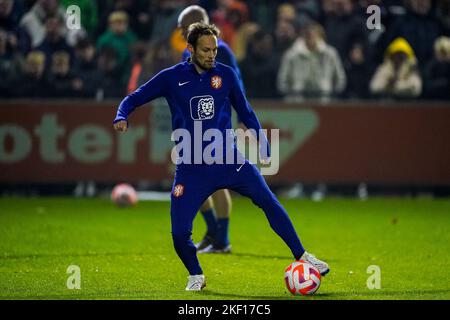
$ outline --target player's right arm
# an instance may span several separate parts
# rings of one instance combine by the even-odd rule
[[[138,107],[155,99],[159,97],[165,96],[166,84],[166,73],[168,73],[164,70],[160,72],[147,82],[141,86],[135,91],[124,98],[120,104],[118,108],[116,116],[113,122],[114,126],[114,129],[120,132],[125,132],[128,127],[128,116]]]

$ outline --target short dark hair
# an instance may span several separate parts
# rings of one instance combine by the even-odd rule
[[[220,32],[219,30],[215,25],[211,24],[206,24],[201,22],[197,22],[190,25],[188,30],[187,41],[190,44],[195,48],[198,40],[201,36],[208,35],[219,37]]]

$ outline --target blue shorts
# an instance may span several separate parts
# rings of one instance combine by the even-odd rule
[[[260,173],[258,168],[246,160],[244,164],[225,164],[203,165],[178,165],[176,169],[171,198],[171,207],[172,231],[177,231],[181,228],[187,230],[192,230],[192,223],[194,218],[200,207],[209,196],[219,189],[229,189],[234,191],[253,200],[254,203],[258,205],[265,200],[270,201],[277,201],[276,197],[270,190]]]

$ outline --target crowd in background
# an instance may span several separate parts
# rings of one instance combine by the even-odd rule
[[[0,0],[0,98],[90,98],[100,100],[108,98],[121,98],[138,87],[161,69],[179,62],[186,45],[177,24],[178,14],[188,5],[197,4],[207,9],[211,20],[221,31],[221,38],[231,47],[238,61],[248,98],[323,99],[372,99],[376,98],[446,100],[450,98],[450,0],[317,0],[255,1],[223,0],[209,1],[167,0]],[[66,26],[66,8],[73,4],[78,5],[81,12],[81,28],[72,30]],[[377,5],[380,10],[380,25],[374,29],[369,28],[367,22],[371,14],[366,11],[369,5]]]

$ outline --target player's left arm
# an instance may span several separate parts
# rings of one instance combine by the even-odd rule
[[[222,44],[224,45],[219,45],[218,52],[218,56],[217,54],[216,60],[232,68],[235,72],[238,78],[239,84],[245,96],[245,89],[241,71],[240,71],[237,60],[229,46],[224,43]],[[247,129],[240,118],[237,114],[237,119],[238,127],[244,130]]]
[[[219,46],[218,53],[216,60],[230,67],[231,67],[238,77],[239,83],[245,95],[245,89],[243,84],[242,75],[242,74],[239,68],[238,63],[231,49],[226,45]]]
[[[232,87],[230,91],[230,100],[240,119],[246,127],[255,131],[257,140],[261,147],[266,147],[265,153],[261,148],[260,153],[263,161],[268,161],[268,158],[270,158],[270,147],[266,135],[262,132],[262,128],[258,119],[255,113],[251,107],[239,83],[238,77],[233,70],[232,83]]]

